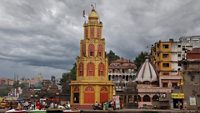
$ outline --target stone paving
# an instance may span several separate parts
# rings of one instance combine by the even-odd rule
[[[165,110],[151,109],[123,109],[121,110],[94,110],[96,111],[92,110],[83,110],[82,113],[200,113],[200,110],[180,110],[176,109],[172,110]]]
[[[81,110],[80,113],[200,113],[200,110],[180,110],[176,109],[170,110],[166,110],[150,109],[123,109],[119,110]],[[2,109],[0,109],[0,113],[5,113],[6,110]]]

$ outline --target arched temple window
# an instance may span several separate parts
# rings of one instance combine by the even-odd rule
[[[89,50],[88,54],[89,52],[89,56],[94,56],[95,48],[96,47],[92,44],[91,43],[88,47],[88,52]]]
[[[104,76],[105,74],[105,67],[103,63],[99,63],[98,70],[98,75],[100,76]]]
[[[101,57],[103,56],[103,47],[100,43],[98,46],[98,56]]]
[[[94,76],[95,72],[95,67],[94,63],[90,62],[87,64],[87,76]]]
[[[74,95],[73,99],[73,103],[79,103],[79,87],[74,87],[73,94],[74,92],[73,97]]]
[[[134,101],[136,102],[140,102],[141,100],[141,99],[140,95],[134,95]]]
[[[79,76],[83,76],[84,74],[84,65],[85,64],[81,63],[79,65]]]
[[[153,101],[159,101],[159,96],[158,95],[154,95],[152,98]]]
[[[143,100],[145,102],[150,102],[150,96],[148,95],[144,95]]]

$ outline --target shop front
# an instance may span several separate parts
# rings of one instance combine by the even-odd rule
[[[173,101],[173,108],[178,109],[182,109],[183,107],[183,105],[184,93],[173,93],[172,92],[171,97]]]

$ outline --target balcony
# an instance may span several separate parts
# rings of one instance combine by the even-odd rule
[[[136,75],[136,73],[122,73],[118,72],[118,73],[113,72],[115,73],[109,72],[108,75],[126,75],[124,76],[129,75]]]
[[[162,75],[161,77],[160,75],[160,80],[164,79],[177,80],[178,78],[178,80],[182,79],[182,76],[176,75]]]

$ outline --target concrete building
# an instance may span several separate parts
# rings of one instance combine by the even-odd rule
[[[172,39],[168,40],[170,41],[160,41],[155,43],[153,47],[152,45],[151,52],[151,60],[155,66],[159,76],[159,80],[161,87],[168,87],[173,88],[177,87],[180,82],[182,78],[179,73],[180,68],[182,68],[178,65],[178,61],[182,59],[181,54],[181,49],[180,42],[176,41],[175,41]]]
[[[121,58],[117,60],[112,62],[109,66],[108,68],[109,72],[108,71],[109,80],[113,81],[115,84],[115,86],[116,92],[121,91],[123,91],[129,81],[133,81],[136,77],[136,70],[137,68],[135,64],[129,60],[122,58]]]
[[[97,19],[99,18],[95,9],[93,8],[90,14],[89,15],[88,20],[89,21],[84,23],[84,38],[80,43],[80,54],[78,58],[77,56],[77,63],[76,61],[77,69],[76,81],[71,81],[71,96],[70,100],[72,106],[80,108],[91,108],[92,106],[95,102],[102,103],[106,101],[112,100],[113,92],[113,82],[108,80],[108,60],[105,54],[105,40],[102,36],[102,30],[103,24]]]
[[[121,107],[130,108],[136,108],[137,106],[137,104],[133,101],[133,97],[136,95],[137,95],[136,83],[134,81],[136,77],[136,70],[137,68],[135,64],[129,60],[124,58],[120,58],[120,59],[114,61],[110,64],[108,68],[109,72],[108,71],[109,80],[113,81],[115,85],[116,96],[117,95],[118,95],[123,106]]]
[[[5,78],[0,78],[0,86],[3,85],[8,85],[12,86],[13,85],[15,81],[11,79]]]
[[[195,47],[200,47],[200,36],[189,36],[187,37],[182,37],[177,41],[173,41],[175,40],[171,39],[168,41],[161,41],[157,42],[152,46],[151,51],[151,60],[155,66],[157,71],[158,71],[159,77],[159,83],[161,87],[167,87],[171,88],[172,94],[171,92],[171,97],[173,105],[173,108],[177,108],[181,106],[176,105],[178,104],[176,103],[183,104],[184,96],[184,95],[180,86],[183,84],[183,79],[181,75],[181,70],[183,70],[181,66],[179,65],[178,61],[180,61],[186,59],[186,55],[187,51],[191,50]]]
[[[188,36],[186,37],[180,37],[179,40],[180,44],[179,47],[181,47],[181,57],[182,59],[186,59],[186,54],[188,50],[192,50],[194,48],[200,48],[200,36]]]
[[[184,101],[184,107],[186,107],[188,109],[200,109],[200,48],[193,48],[192,50],[187,52],[186,55],[186,59],[183,60],[179,63],[181,64],[183,69],[182,70],[183,77],[184,79],[183,90],[185,98]]]

